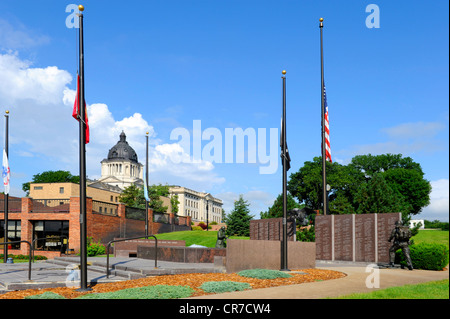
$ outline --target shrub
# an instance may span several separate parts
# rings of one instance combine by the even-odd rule
[[[53,292],[48,291],[41,294],[27,296],[23,299],[66,299],[66,298],[58,294]]]
[[[248,283],[239,282],[227,281],[219,281],[221,282],[213,281],[209,281],[211,282],[206,282],[201,285],[200,288],[206,292],[211,293],[219,293],[237,291],[241,291],[247,289],[251,289],[251,285]]]
[[[146,286],[142,287],[125,289],[117,291],[104,293],[93,293],[80,296],[75,299],[168,299],[185,298],[189,297],[193,294],[194,290],[187,286],[156,285],[157,286]]]
[[[203,229],[201,230],[206,230],[207,228],[209,229],[213,228],[209,225],[208,226],[203,222],[201,222],[197,225]]]
[[[255,278],[260,279],[266,279],[285,278],[289,278],[293,276],[289,274],[281,271],[276,270],[264,269],[248,269],[250,270],[245,270],[238,272],[238,275],[245,277]]]
[[[419,244],[410,246],[410,253],[412,264],[415,269],[434,270],[441,270],[448,264],[449,260],[449,249],[446,245],[442,244],[434,243],[421,243]],[[406,261],[402,252],[401,249],[396,252],[396,261],[402,265],[406,265]]]
[[[87,249],[87,256],[91,257],[99,255],[102,255],[106,253],[106,249],[105,248],[100,242],[100,241],[97,243],[93,243],[92,241],[92,237],[90,237],[88,238]]]
[[[192,226],[191,229],[192,231],[196,231],[203,230],[200,226]]]
[[[8,254],[8,257],[10,257],[14,259],[15,260],[29,260],[29,255],[25,255],[19,254],[18,255]],[[34,258],[34,260],[47,260],[48,258],[44,256],[40,255],[35,255]],[[3,259],[4,254],[0,254],[0,259]]]
[[[314,226],[310,226],[312,227],[302,229],[296,232],[296,237],[297,241],[306,242],[315,242],[315,230]]]

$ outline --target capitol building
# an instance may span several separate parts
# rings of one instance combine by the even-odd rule
[[[134,149],[130,146],[126,140],[126,134],[122,131],[119,137],[119,141],[109,150],[107,157],[101,161],[101,175],[100,179],[88,182],[88,186],[97,188],[106,189],[120,193],[126,188],[134,184],[138,187],[143,187],[144,183],[143,176],[143,164],[139,163],[137,154]],[[180,186],[173,185],[169,187],[169,197],[177,195],[179,203],[178,206],[178,216],[191,216],[193,221],[210,221],[222,222],[222,208],[223,202],[209,193],[201,192]],[[164,205],[168,205],[170,211],[170,200],[167,198],[163,198]]]
[[[113,186],[118,187],[122,190],[132,185],[140,186],[142,187],[144,183],[143,178],[143,165],[138,162],[138,158],[135,150],[127,143],[125,134],[122,130],[119,141],[109,150],[107,158],[101,161],[101,178],[96,181],[97,182]]]

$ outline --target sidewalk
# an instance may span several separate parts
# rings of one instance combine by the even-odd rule
[[[385,288],[445,279],[449,279],[449,270],[441,271],[410,270],[397,268],[393,269],[376,269],[379,273],[379,288],[368,288],[365,282],[374,283],[372,279],[373,271],[366,272],[366,264],[346,263],[335,263],[316,261],[316,268],[338,271],[347,274],[344,278],[301,284],[259,289],[228,293],[207,295],[190,299],[318,299],[339,296],[354,293],[363,293]],[[150,260],[134,258],[110,258],[110,266],[111,272],[109,278],[106,277],[106,258],[88,258],[88,284],[114,282],[155,275],[186,273],[202,273],[220,272],[224,270],[205,263],[199,264],[158,261],[158,268],[154,269],[154,261]],[[66,257],[44,262],[36,262],[32,264],[31,282],[28,278],[28,263],[20,263],[10,264],[0,263],[0,293],[15,290],[57,287],[66,287],[74,265],[79,264],[79,257]]]
[[[156,270],[154,260],[141,259],[135,258],[121,258],[111,257],[109,261],[110,276],[106,277],[106,266],[107,262],[106,258],[92,257],[88,257],[87,285],[92,284],[114,282],[140,278],[155,275],[166,275],[188,273],[205,273],[220,272],[223,270],[213,264],[205,263],[179,263],[163,261],[158,261]],[[46,288],[64,287],[71,284],[70,280],[75,280],[76,275],[73,271],[80,262],[80,257],[59,257],[54,259],[32,263],[31,270],[31,280],[29,280],[29,263],[16,263],[10,264],[4,263],[0,263],[0,293],[15,290]]]
[[[373,284],[372,277],[368,278],[374,272],[366,272],[366,265],[353,265],[350,263],[334,263],[316,262],[316,268],[338,271],[346,274],[347,276],[343,278],[318,282],[300,284],[253,290],[249,290],[196,297],[194,299],[321,299],[331,297],[331,298],[354,293],[365,293],[396,286],[400,286],[408,284],[415,284],[445,279],[449,279],[449,272],[448,268],[444,271],[411,270],[398,268],[390,269],[377,269],[379,272],[379,288],[368,288],[366,285],[366,280]]]

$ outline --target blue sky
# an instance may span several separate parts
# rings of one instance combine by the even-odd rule
[[[287,70],[287,134],[292,163],[291,174],[320,153],[320,75],[319,18],[324,17],[324,58],[333,160],[347,165],[354,155],[393,153],[411,157],[422,165],[426,179],[432,183],[431,203],[417,218],[448,220],[449,150],[449,82],[448,1],[335,1],[252,1],[217,0],[167,1],[102,1],[84,0],[86,98],[91,129],[91,142],[87,147],[87,173],[90,178],[100,177],[100,163],[124,129],[131,146],[137,151],[140,162],[145,163],[145,132],[150,131],[150,183],[176,184],[210,193],[224,200],[224,209],[229,212],[240,193],[251,203],[252,214],[259,218],[259,212],[267,209],[281,191],[281,167],[277,148],[278,169],[272,174],[260,174],[261,163],[248,163],[248,153],[244,163],[219,163],[206,160],[192,161],[193,149],[182,149],[178,140],[170,140],[171,132],[178,128],[187,129],[194,137],[193,120],[200,120],[202,133],[208,128],[216,128],[224,138],[226,128],[261,129],[279,128],[281,113],[281,70]],[[23,196],[22,183],[29,181],[33,175],[48,170],[68,170],[78,175],[78,125],[71,115],[76,86],[77,58],[77,30],[66,26],[68,1],[24,1],[3,0],[0,15],[0,111],[10,110],[10,158],[12,195]],[[372,3],[379,7],[380,28],[368,28],[366,7]],[[173,163],[171,154],[181,155],[190,162]],[[0,138],[4,142],[4,123],[2,119]]]

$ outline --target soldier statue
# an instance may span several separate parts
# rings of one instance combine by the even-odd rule
[[[219,230],[217,235],[217,239],[216,243],[215,248],[225,248],[225,241],[227,237],[226,234],[226,230],[224,226],[222,226]]]
[[[413,271],[412,261],[411,261],[409,245],[411,244],[410,239],[412,235],[410,230],[408,226],[404,226],[400,220],[395,222],[395,227],[392,231],[390,237],[388,241],[390,242],[394,240],[392,245],[389,250],[390,261],[389,265],[394,268],[395,252],[401,248],[406,260],[408,269]]]

